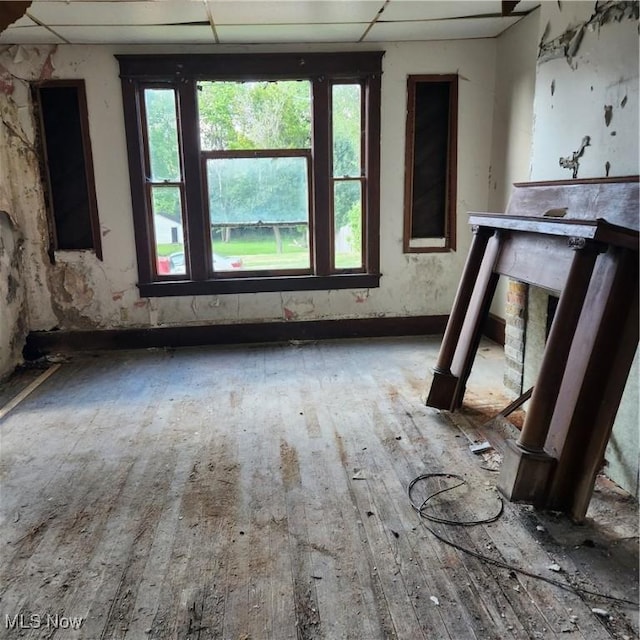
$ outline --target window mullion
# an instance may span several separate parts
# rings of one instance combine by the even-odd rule
[[[313,170],[314,178],[313,193],[314,207],[313,214],[315,275],[327,275],[331,272],[332,260],[331,252],[332,242],[331,188],[333,183],[329,178],[331,170],[330,98],[329,84],[324,77],[313,80]]]
[[[365,128],[366,132],[365,153],[365,187],[363,209],[366,213],[363,217],[363,239],[367,248],[363,257],[366,273],[379,273],[380,213],[380,140],[381,123],[380,118],[381,88],[381,79],[380,74],[374,74],[367,79],[365,86],[365,107],[366,111]]]
[[[211,239],[210,224],[206,217],[202,197],[202,184],[196,84],[195,80],[186,80],[178,86],[179,104],[179,127],[183,168],[185,207],[185,243],[187,247],[186,255],[189,261],[191,280],[204,280],[208,278],[211,270]]]

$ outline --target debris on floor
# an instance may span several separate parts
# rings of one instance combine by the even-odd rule
[[[492,445],[487,441],[481,442],[469,445],[469,448],[472,453],[477,454],[483,453],[492,449]]]

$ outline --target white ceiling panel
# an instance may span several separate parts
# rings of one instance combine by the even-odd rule
[[[182,24],[190,22],[208,22],[206,7],[202,0],[165,0],[148,2],[136,1],[82,1],[66,2],[54,0],[34,1],[28,13],[49,26],[72,25],[151,25]]]
[[[152,26],[96,26],[87,27],[75,26],[64,26],[54,28],[62,37],[74,44],[159,44],[164,43],[173,44],[196,43],[215,43],[211,26],[184,26],[154,25]]]
[[[433,20],[449,18],[460,18],[466,16],[475,16],[485,14],[501,14],[501,0],[458,0],[454,1],[436,0],[431,1],[417,0],[391,0],[380,18],[386,21],[405,20]]]
[[[361,24],[309,25],[259,25],[237,26],[217,26],[216,30],[221,44],[242,43],[306,43],[313,42],[317,43],[326,42],[357,42],[368,26],[365,22]]]
[[[342,0],[320,0],[294,1],[278,0],[274,1],[238,0],[207,0],[215,25],[277,24],[368,23],[374,19],[384,4],[384,0],[357,0],[353,2]]]
[[[410,0],[390,0],[381,17],[384,21],[410,20],[460,19],[466,17],[485,15],[501,15],[502,5],[501,0]],[[515,8],[515,12],[529,11],[539,5],[541,1],[523,0]]]
[[[62,44],[64,41],[57,37],[50,31],[44,27],[37,26],[31,27],[11,27],[7,29],[0,34],[0,44]]]
[[[364,41],[369,42],[399,41],[436,40],[494,37],[519,20],[515,17],[499,17],[497,18],[489,18],[462,20],[420,21],[398,22],[377,22],[368,33]]]

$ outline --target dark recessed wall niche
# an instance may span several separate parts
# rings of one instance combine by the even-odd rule
[[[39,117],[42,158],[41,167],[47,195],[51,243],[50,256],[56,250],[94,250],[98,258],[102,260],[102,255],[88,123],[84,80],[52,80],[33,86],[34,98]]]
[[[405,163],[404,252],[423,252],[446,251],[455,249],[457,134],[457,101],[458,75],[420,75],[408,77],[407,88],[406,154]]]

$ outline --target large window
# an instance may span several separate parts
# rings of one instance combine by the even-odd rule
[[[381,52],[340,54],[118,56],[121,71],[141,295],[161,296],[215,293],[375,287],[379,282],[379,135]]]

